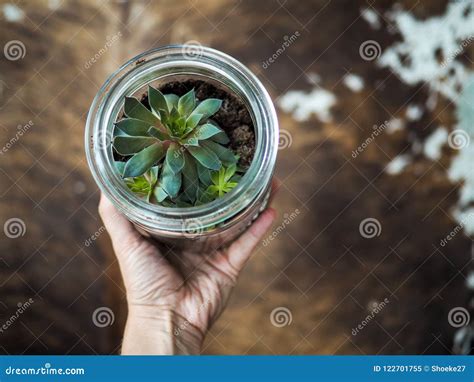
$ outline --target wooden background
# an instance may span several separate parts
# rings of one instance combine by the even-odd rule
[[[106,354],[119,352],[126,311],[121,279],[107,234],[102,234],[97,208],[99,193],[86,164],[83,141],[85,119],[91,102],[100,85],[122,62],[147,49],[167,44],[195,41],[229,53],[254,70],[277,102],[288,90],[313,90],[310,73],[318,73],[322,85],[336,96],[338,102],[331,108],[332,120],[324,122],[314,116],[298,123],[293,116],[278,109],[281,127],[291,136],[292,145],[279,151],[276,176],[284,183],[274,203],[280,214],[275,229],[296,209],[301,212],[269,245],[260,247],[241,276],[228,308],[207,337],[205,354],[381,354],[451,353],[455,329],[447,321],[448,312],[454,307],[467,305],[466,275],[469,269],[471,240],[461,232],[444,248],[438,243],[458,224],[448,212],[459,200],[459,185],[449,181],[445,170],[455,153],[447,147],[438,163],[419,158],[397,177],[382,171],[415,134],[423,139],[433,130],[432,119],[451,128],[455,121],[451,102],[441,99],[434,111],[428,111],[405,132],[384,135],[355,161],[350,152],[371,133],[372,126],[406,111],[408,101],[424,103],[429,95],[425,87],[406,85],[388,70],[360,58],[359,47],[363,41],[374,39],[384,48],[401,38],[397,33],[387,33],[385,21],[378,31],[360,17],[361,9],[369,7],[381,14],[393,6],[391,1],[223,1],[3,1],[0,16],[0,46],[15,39],[24,43],[26,56],[15,61],[0,57],[0,145],[6,144],[30,119],[33,124],[0,158],[0,223],[14,217],[23,220],[27,232],[19,238],[0,237],[0,322],[4,322],[30,297],[35,302],[0,335],[0,352],[12,354]],[[421,19],[444,13],[447,3],[410,1],[398,3]],[[380,236],[368,240],[359,234],[359,223],[367,217],[377,218],[383,226]],[[110,307],[115,317],[113,325],[99,329],[91,319],[98,307]],[[388,298],[389,303],[356,337],[350,333],[370,312],[371,306]],[[282,306],[291,311],[292,323],[280,328],[271,324],[271,311]],[[296,30],[301,36],[265,70],[262,65]],[[347,72],[356,73],[366,82],[363,90],[355,93],[341,83]],[[91,66],[86,64],[109,41],[115,41]],[[100,237],[89,246],[84,244],[96,231]],[[472,48],[464,53],[472,59]]]

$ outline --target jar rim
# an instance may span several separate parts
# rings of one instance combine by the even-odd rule
[[[170,45],[150,50],[133,57],[112,74],[98,91],[90,108],[86,124],[85,145],[87,160],[93,176],[100,189],[116,207],[130,219],[145,229],[158,229],[170,231],[186,231],[191,227],[198,230],[224,222],[241,211],[265,190],[271,179],[278,149],[278,122],[275,109],[268,93],[256,76],[244,65],[229,55],[208,47],[184,44],[186,45]],[[254,116],[254,130],[256,138],[255,152],[251,164],[236,187],[226,195],[202,206],[184,207],[165,207],[150,203],[135,197],[127,188],[113,166],[111,143],[114,123],[125,96],[130,96],[135,91],[160,78],[157,74],[160,70],[168,75],[179,74],[180,69],[193,74],[200,70],[206,71],[210,78],[231,85],[235,92],[240,91],[248,103],[249,112]]]

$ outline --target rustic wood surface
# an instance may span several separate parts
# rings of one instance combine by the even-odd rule
[[[472,242],[461,233],[442,249],[438,244],[457,224],[448,212],[459,198],[459,185],[448,180],[445,170],[455,153],[447,148],[436,163],[420,157],[398,176],[387,175],[382,169],[404,148],[411,133],[423,138],[432,132],[431,121],[453,126],[453,105],[442,99],[404,132],[383,136],[356,160],[351,160],[351,151],[370,134],[373,125],[405,113],[408,101],[424,103],[429,95],[424,86],[407,86],[388,70],[360,58],[359,47],[363,41],[374,39],[384,48],[401,37],[382,28],[374,31],[360,16],[361,8],[371,7],[381,14],[393,5],[390,1],[300,1],[100,1],[9,1],[24,13],[20,22],[0,14],[0,45],[16,39],[25,44],[25,57],[13,61],[0,56],[0,145],[6,144],[29,120],[33,124],[0,158],[0,223],[16,217],[24,222],[27,230],[20,238],[0,238],[0,322],[6,322],[21,304],[32,298],[34,302],[0,336],[0,352],[12,354],[107,354],[119,351],[126,310],[120,272],[97,212],[99,193],[86,164],[83,141],[85,120],[90,103],[102,82],[124,61],[147,49],[172,43],[196,41],[231,54],[257,73],[275,100],[292,89],[311,91],[310,73],[317,73],[323,86],[337,97],[330,122],[313,118],[300,122],[278,108],[281,127],[291,136],[292,145],[279,151],[276,175],[283,184],[274,204],[280,213],[275,230],[287,214],[301,211],[268,245],[259,247],[241,277],[229,305],[208,336],[204,351],[213,354],[383,354],[451,353],[455,329],[448,324],[447,315],[454,306],[466,306],[468,296],[465,284]],[[444,2],[399,1],[419,19],[441,14],[447,6]],[[359,222],[373,216],[382,223],[381,235],[368,240],[359,234]],[[109,307],[116,318],[111,326],[97,327],[91,318],[98,307]],[[372,305],[387,298],[389,302],[358,335],[351,332],[370,312]],[[301,36],[265,70],[261,64],[275,53],[285,38],[297,32]],[[364,78],[365,88],[355,93],[340,82],[349,70]],[[271,312],[280,307],[290,310],[292,322],[281,328],[271,323]],[[109,40],[114,42],[92,65],[86,65]],[[97,232],[99,238],[86,247],[85,241]]]

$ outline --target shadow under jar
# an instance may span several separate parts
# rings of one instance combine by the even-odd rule
[[[180,248],[200,251],[218,248],[236,238],[254,221],[267,205],[278,148],[278,121],[272,101],[262,84],[250,70],[233,58],[214,49],[199,46],[173,45],[148,51],[130,60],[109,77],[96,95],[89,112],[86,125],[86,154],[89,166],[96,182],[103,193],[142,233]],[[190,80],[206,82],[225,91],[243,102],[251,117],[255,136],[255,150],[250,166],[236,187],[224,196],[204,205],[182,208],[165,207],[142,200],[130,191],[115,167],[112,143],[114,124],[122,115],[125,96],[141,97],[149,84],[160,89],[167,84]]]

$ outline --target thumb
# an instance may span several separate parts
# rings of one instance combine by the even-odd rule
[[[267,208],[252,225],[248,230],[229,247],[228,254],[230,263],[236,271],[240,272],[250,257],[253,250],[260,241],[271,226],[276,216],[276,211],[272,208]]]
[[[101,196],[99,206],[99,213],[111,239],[114,250],[121,264],[125,259],[126,254],[142,240],[140,233],[134,228],[133,224],[126,219],[113,205],[102,193]]]

